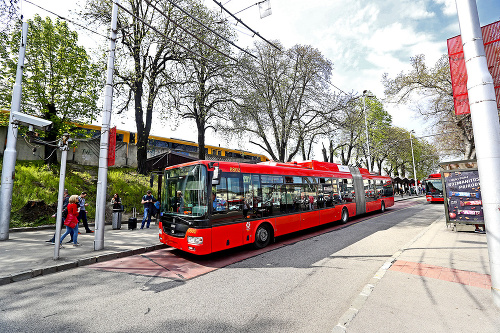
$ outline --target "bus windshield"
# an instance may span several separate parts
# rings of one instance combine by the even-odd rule
[[[442,182],[441,179],[428,179],[426,182],[426,192],[429,194],[442,194],[443,192]]]
[[[207,188],[206,183],[207,171],[204,165],[200,164],[172,169],[165,171],[165,193],[163,201],[163,213],[170,214],[188,216],[198,217],[206,215],[208,211],[207,207]]]

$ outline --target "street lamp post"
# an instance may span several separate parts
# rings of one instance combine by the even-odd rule
[[[363,109],[365,125],[366,142],[367,146],[368,162],[368,171],[371,172],[370,167],[371,169],[371,160],[370,149],[368,133],[367,120],[366,109],[366,105],[365,101],[366,97],[374,97],[373,95],[369,94],[366,93],[369,91],[365,90],[363,92]]]
[[[412,156],[413,167],[414,175],[414,182],[415,180],[414,187],[415,192],[417,195],[416,186],[417,181],[416,172],[415,163],[413,147],[412,140],[412,133],[416,133],[414,132],[416,131],[412,130],[410,132],[410,140]]]

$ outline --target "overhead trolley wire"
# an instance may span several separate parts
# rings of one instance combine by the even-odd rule
[[[246,53],[255,58],[257,58],[257,57],[246,50],[238,46],[233,42],[222,36],[218,33],[212,29],[208,27],[197,19],[184,10],[184,9],[176,4],[171,0],[166,0],[169,2],[183,13],[191,18],[196,22],[219,37],[232,45],[242,51]],[[154,8],[155,8],[148,0],[144,0]]]
[[[170,41],[184,49],[189,52],[207,61],[212,62],[214,62],[191,50],[179,43],[168,37],[164,34],[162,33],[145,21],[132,13],[120,4],[119,5],[116,1],[117,6],[118,6],[130,15],[134,17],[162,36],[166,39]]]
[[[219,2],[215,0],[213,0],[217,5],[221,7],[221,9],[222,9],[234,18],[236,21],[240,23],[253,33],[259,37],[263,40],[277,49],[281,51],[281,49],[272,43],[267,40],[263,37],[257,32],[252,29],[248,26],[240,19],[230,12]],[[171,0],[167,0],[170,1],[171,3]]]
[[[53,12],[34,3],[28,0],[25,0],[23,1],[31,4],[55,16],[63,20],[67,21],[93,33],[103,37],[107,39],[110,39],[110,37],[102,34],[98,32],[92,30],[80,24],[60,15]]]
[[[258,5],[262,3],[266,2],[266,0],[262,1],[261,1],[247,7],[239,11],[234,14],[235,15],[244,11],[247,9],[248,9],[256,5]]]
[[[200,39],[195,35],[179,24],[174,20],[170,17],[168,16],[159,9],[149,1],[148,0],[144,0],[146,3],[156,10],[163,16],[174,23],[174,24],[180,28],[188,34],[197,40],[201,43],[218,52],[228,58],[236,62],[237,62],[237,60],[229,55],[221,51],[205,42]],[[230,41],[226,40],[227,41],[229,42]]]

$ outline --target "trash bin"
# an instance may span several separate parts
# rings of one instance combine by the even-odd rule
[[[112,229],[121,229],[121,223],[123,209],[113,209],[112,220]]]

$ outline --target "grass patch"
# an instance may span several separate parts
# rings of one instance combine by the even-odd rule
[[[16,173],[13,188],[11,220],[10,227],[30,227],[55,223],[55,219],[51,217],[57,208],[57,203],[59,184],[59,165],[47,166],[41,161],[17,161],[16,166]],[[140,175],[133,168],[110,168],[108,171],[107,192],[106,202],[109,203],[114,193],[118,193],[128,212],[133,207],[141,208],[141,198],[149,188],[149,176]],[[86,202],[90,205],[87,208],[88,219],[94,219],[95,213],[95,204],[97,188],[98,167],[76,165],[67,163],[65,186],[71,195],[75,194],[79,195],[83,191],[87,192]],[[30,208],[29,202],[43,201],[47,208],[43,210],[37,210],[38,214],[27,219],[23,217]],[[153,192],[157,197],[156,188],[152,188]]]

